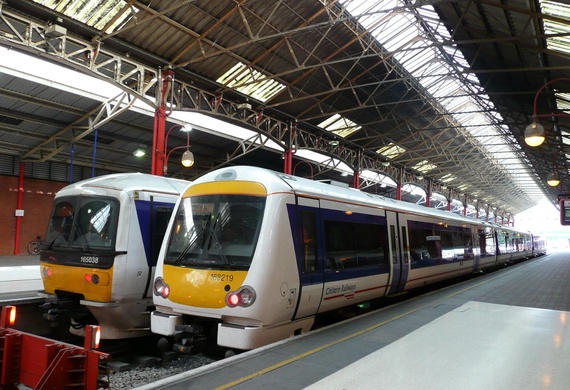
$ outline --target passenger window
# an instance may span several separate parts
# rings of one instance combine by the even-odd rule
[[[317,252],[315,213],[306,211],[301,212],[302,226],[302,243],[303,253],[302,253],[304,268],[305,273],[306,272],[318,271]]]
[[[378,266],[384,264],[386,260],[386,226],[378,224],[369,224],[340,221],[325,221],[325,240],[327,257],[330,269],[345,269],[372,266]]]
[[[409,225],[409,244],[412,263],[412,268],[424,267],[454,261],[461,261],[473,258],[473,244],[470,230],[466,228],[461,228],[450,226],[443,227],[433,224],[418,222],[411,222]],[[481,230],[480,242],[485,239],[485,234]],[[481,245],[484,251],[486,246],[488,251],[488,245]]]

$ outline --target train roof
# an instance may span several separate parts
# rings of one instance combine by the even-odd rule
[[[91,188],[104,188],[113,190],[129,192],[130,191],[150,191],[166,193],[170,193],[176,195],[182,193],[191,182],[184,180],[154,175],[142,173],[119,173],[115,174],[104,175],[84,180],[69,185],[60,190],[59,194],[68,190]]]
[[[449,211],[435,209],[366,192],[356,189],[322,182],[261,168],[248,166],[235,166],[216,170],[207,174],[193,182],[197,184],[204,181],[226,179],[249,180],[253,178],[265,185],[269,193],[284,192],[284,184],[297,194],[311,197],[318,196],[337,201],[359,204],[364,206],[388,209],[401,212],[433,216],[444,220],[464,223],[507,228],[498,224],[472,218],[456,214]],[[507,227],[511,230],[521,232],[518,228]]]

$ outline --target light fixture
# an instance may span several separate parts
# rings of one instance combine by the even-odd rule
[[[337,147],[339,145],[339,141],[337,140],[332,140],[331,139],[330,144],[333,147]]]
[[[556,159],[555,161],[556,156],[560,151],[561,150],[557,150],[552,156],[552,168],[551,173],[548,174],[547,179],[547,184],[552,187],[555,187],[559,185],[561,180],[556,170]]]
[[[560,180],[559,176],[556,172],[552,171],[547,177],[547,184],[552,187],[558,186],[560,184]]]
[[[194,163],[194,156],[192,152],[187,149],[183,154],[182,157],[181,162],[184,167],[191,167]]]
[[[540,146],[544,142],[545,138],[545,134],[544,127],[539,123],[533,121],[533,123],[527,126],[525,130],[525,141],[529,146],[534,147]]]
[[[390,166],[390,162],[388,161],[384,161],[380,164],[384,167],[388,167]]]
[[[142,157],[146,155],[146,149],[142,148],[138,148],[133,152],[133,156],[138,157],[138,158]]]
[[[189,137],[189,133],[192,129],[191,125],[186,124],[184,125],[175,125],[170,128],[167,133],[165,139],[164,148],[164,152],[165,158],[163,168],[163,173],[165,176],[168,172],[168,161],[171,154],[174,150],[186,149],[182,155],[181,160],[181,164],[186,168],[190,167],[194,165],[195,161],[193,153],[189,150],[190,144]],[[185,146],[179,146],[172,148],[167,154],[168,142],[168,138],[171,132],[174,128],[179,128],[181,132],[186,133],[187,141]]]
[[[541,145],[545,139],[545,133],[544,128],[541,124],[536,122],[536,118],[547,117],[570,117],[570,115],[564,112],[544,114],[537,114],[537,109],[538,97],[541,92],[548,86],[556,82],[565,81],[570,81],[570,78],[558,78],[550,81],[546,83],[539,89],[535,95],[534,99],[533,110],[533,123],[526,127],[525,132],[525,141],[529,146],[534,147]]]
[[[420,174],[416,176],[418,180],[423,180],[424,178],[424,176]]]

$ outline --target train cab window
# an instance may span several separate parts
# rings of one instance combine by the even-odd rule
[[[113,249],[116,235],[118,214],[118,202],[111,198],[88,196],[61,198],[54,205],[46,236],[46,241],[49,248],[64,247],[79,248],[83,250],[100,249]]]
[[[116,221],[117,208],[113,200],[99,199],[88,199],[84,198],[76,211],[76,216],[74,222],[73,231],[71,240],[73,245],[90,248],[110,248],[116,232]]]
[[[70,235],[73,222],[73,218],[75,211],[75,202],[71,199],[64,199],[56,200],[52,210],[52,214],[50,218],[46,235],[46,242],[51,245],[56,244],[65,244],[68,240]]]
[[[195,196],[182,199],[176,215],[167,250],[165,262],[170,264],[200,266],[210,267],[215,264],[230,267],[244,268],[250,265],[256,248],[262,221],[266,198],[257,196],[216,194],[212,195]]]

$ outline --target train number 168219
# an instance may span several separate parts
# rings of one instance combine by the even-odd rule
[[[235,277],[231,274],[227,274],[216,273],[212,274],[211,273],[211,278],[213,281],[224,282],[232,282],[234,278]]]

